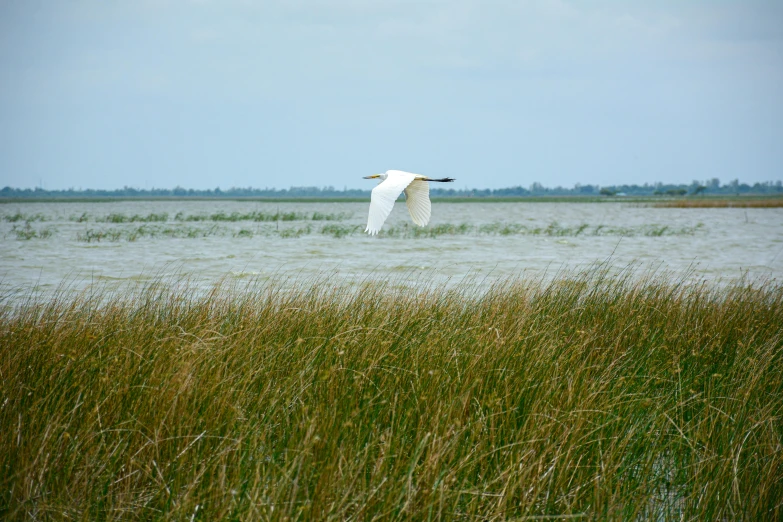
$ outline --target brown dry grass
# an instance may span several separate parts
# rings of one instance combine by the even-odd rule
[[[673,200],[656,203],[652,206],[664,208],[768,208],[779,208],[783,207],[783,198],[759,198],[745,199],[738,197],[739,198],[719,199],[712,199],[708,198],[702,199],[689,199]]]

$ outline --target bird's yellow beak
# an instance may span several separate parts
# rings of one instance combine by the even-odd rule
[[[374,179],[379,177],[381,175],[379,174],[375,174],[371,175],[363,177],[363,179]]]

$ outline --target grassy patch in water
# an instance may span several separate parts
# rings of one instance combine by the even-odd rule
[[[310,234],[312,230],[309,225],[302,228],[286,228],[275,232],[282,238],[297,238],[306,235]]]
[[[562,237],[593,236],[622,236],[626,237],[641,236],[655,237],[668,236],[693,235],[705,226],[701,223],[694,226],[674,228],[666,225],[651,224],[632,227],[618,227],[601,225],[593,226],[584,223],[571,226],[563,226],[556,222],[551,223],[546,226],[532,226],[516,223],[505,223],[497,222],[477,226],[465,223],[459,224],[443,224],[420,227],[406,223],[385,228],[379,233],[384,236],[393,237],[414,238],[456,235],[496,235],[507,236],[516,235]]]
[[[51,226],[42,228],[33,228],[29,220],[23,226],[15,225],[12,226],[11,233],[19,240],[43,239],[47,239],[53,236],[56,230]]]
[[[152,213],[145,215],[140,215],[136,214],[132,215],[127,215],[119,213],[112,213],[106,216],[95,218],[95,222],[118,223],[128,223],[141,222],[145,223],[154,222],[166,222],[168,219],[168,213]]]
[[[382,235],[387,237],[422,238],[432,238],[444,235],[463,235],[475,233],[476,227],[467,223],[455,224],[448,223],[432,225],[424,227],[420,227],[406,223],[399,225],[391,226],[381,231]]]
[[[233,222],[244,221],[267,222],[290,221],[339,221],[351,218],[351,214],[347,213],[297,212],[267,212],[255,211],[246,213],[234,212],[230,213],[220,212],[209,214],[185,214],[181,212],[175,216],[175,220],[180,221],[198,221]]]
[[[3,386],[0,414],[0,508],[5,519],[73,518],[82,520],[437,519],[585,518],[593,520],[772,520],[781,518],[783,440],[783,287],[742,284],[718,288],[629,274],[613,276],[599,270],[543,283],[509,280],[483,292],[468,284],[448,290],[425,283],[417,290],[377,282],[350,289],[326,277],[285,287],[259,284],[198,293],[185,287],[159,282],[129,293],[90,291],[76,297],[66,292],[45,301],[4,308],[0,319],[0,364]]]
[[[111,242],[122,241],[135,241],[141,238],[201,238],[213,236],[222,236],[233,235],[228,229],[215,226],[207,228],[180,226],[159,226],[143,225],[138,227],[126,228],[113,228],[97,229],[89,228],[82,232],[77,232],[76,240],[86,242],[96,242],[107,241]],[[240,230],[239,233],[233,234],[236,237],[244,237]]]
[[[17,211],[16,213],[12,214],[3,215],[2,219],[6,222],[11,222],[13,223],[23,221],[28,223],[33,222],[41,222],[46,221],[46,217],[41,213],[29,214],[25,214]]]
[[[144,225],[138,227],[124,228],[115,227],[102,229],[89,228],[76,234],[77,241],[90,242],[96,242],[107,241],[111,242],[124,241],[134,241],[144,238],[176,238],[195,239],[209,237],[229,237],[249,239],[257,236],[266,237],[294,238],[312,234],[312,229],[310,225],[302,227],[289,227],[277,229],[273,228],[264,228],[254,229],[242,228],[238,230],[223,226],[215,225],[207,227],[191,226],[176,224],[162,226]]]
[[[533,227],[514,223],[494,223],[476,226],[467,223],[457,224],[447,223],[420,227],[407,223],[385,227],[380,233],[381,237],[415,239],[465,235],[472,236],[491,235],[510,236],[514,235],[564,237],[593,236],[622,236],[626,237],[641,236],[651,237],[693,235],[705,226],[701,223],[688,227],[673,227],[655,224],[632,227],[591,226],[587,224],[562,226],[554,222],[546,226]],[[110,241],[134,241],[144,237],[197,238],[216,236],[241,238],[268,237],[292,238],[318,233],[338,238],[364,235],[364,226],[332,223],[316,228],[309,224],[302,226],[273,227],[268,226],[254,229],[244,228],[236,230],[224,226],[214,225],[210,227],[198,226],[190,226],[184,223],[171,223],[166,225],[160,224],[146,224],[136,227],[89,228],[76,234],[76,240],[87,242]]]
[[[336,238],[340,238],[361,233],[364,229],[364,227],[357,225],[330,224],[322,227],[320,232],[325,235],[330,235]]]
[[[339,221],[351,218],[353,214],[347,213],[300,212],[234,212],[228,213],[220,211],[209,214],[187,214],[179,212],[173,216],[172,221],[179,222],[238,222],[245,221],[262,222],[315,221]],[[169,213],[134,214],[112,213],[105,216],[92,216],[85,212],[81,214],[70,216],[69,221],[80,222],[111,223],[115,224],[134,223],[162,223],[169,222]],[[46,220],[42,214],[28,215],[18,213],[13,215],[4,216],[4,221],[33,220]]]

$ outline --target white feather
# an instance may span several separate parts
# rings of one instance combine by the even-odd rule
[[[367,226],[365,231],[372,235],[377,234],[390,213],[397,198],[408,185],[415,179],[416,175],[414,174],[401,171],[387,171],[387,177],[378,185],[372,190]]]
[[[428,225],[431,215],[431,203],[429,197],[429,178],[420,174],[416,174],[397,170],[389,170],[382,174],[366,177],[369,178],[379,178],[383,181],[372,190],[368,220],[365,232],[374,235],[378,233],[391,212],[394,204],[399,195],[404,191],[406,196],[406,204],[412,219],[415,224],[422,227]],[[450,177],[431,181],[453,181]]]
[[[413,221],[417,225],[422,227],[427,225],[430,219],[431,213],[431,203],[429,197],[429,182],[415,178],[405,189],[406,200],[406,204]]]

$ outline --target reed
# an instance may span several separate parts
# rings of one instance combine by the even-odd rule
[[[426,282],[371,282],[351,287],[325,275],[318,280],[216,287],[207,293],[180,281],[160,281],[133,291],[88,290],[76,296],[65,288],[49,300],[6,306],[0,317],[2,395],[0,413],[0,516],[6,519],[148,520],[371,519],[508,519],[516,517],[582,517],[595,520],[780,520],[783,494],[783,288],[777,284],[689,285],[660,274],[612,273],[601,267],[579,274],[561,274],[552,281],[506,280],[485,291],[469,281],[446,288]]]

